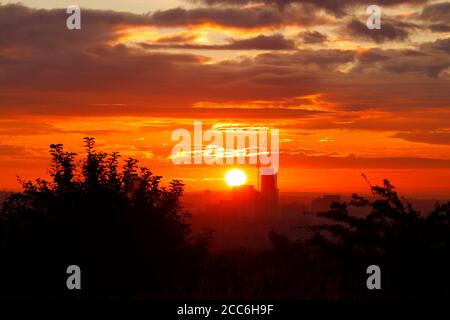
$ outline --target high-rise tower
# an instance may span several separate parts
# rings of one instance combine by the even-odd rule
[[[261,191],[261,201],[262,209],[267,215],[274,216],[278,216],[278,205],[279,191],[277,185],[277,174],[273,170],[268,168],[263,168],[265,169],[260,171]]]

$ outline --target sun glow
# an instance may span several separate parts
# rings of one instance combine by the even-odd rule
[[[234,169],[229,171],[228,171],[225,177],[225,180],[227,184],[231,187],[240,186],[244,184],[246,182],[247,178],[247,177],[244,171],[238,169]]]

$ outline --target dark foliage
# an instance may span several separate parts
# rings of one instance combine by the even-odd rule
[[[354,194],[350,203],[334,203],[329,211],[319,214],[336,222],[332,224],[314,226],[313,229],[317,232],[315,236],[307,245],[316,246],[327,259],[340,265],[339,289],[347,298],[370,297],[364,281],[366,267],[372,264],[379,265],[383,273],[381,298],[450,298],[450,275],[447,270],[450,270],[450,204],[436,204],[435,209],[429,214],[422,214],[414,209],[411,204],[400,198],[394,188],[388,180],[384,180],[384,186],[371,186],[372,193],[376,196],[374,202]],[[370,207],[370,213],[364,217],[355,217],[349,214],[350,207]]]
[[[440,298],[450,298],[450,210],[450,204],[436,204],[435,209],[429,214],[422,214],[414,210],[411,204],[400,198],[388,180],[384,180],[384,186],[370,186],[376,200],[372,201],[354,194],[350,203],[334,203],[329,211],[318,214],[334,223],[311,226],[315,236],[305,242],[291,242],[280,235],[272,234],[273,249],[269,253],[269,261],[276,266],[272,281],[279,284],[279,288],[273,291],[286,298],[376,299]],[[365,272],[370,265],[379,265],[382,272],[382,290],[371,291],[367,289],[366,280],[369,275]],[[370,213],[365,216],[354,216],[349,213],[352,207],[369,207]]]
[[[135,159],[126,159],[122,170],[119,169],[119,153],[108,154],[96,151],[93,138],[85,138],[86,157],[81,165],[76,165],[75,154],[64,151],[63,145],[51,145],[51,181],[40,180],[23,183],[23,192],[13,194],[3,205],[0,223],[0,294],[9,297],[62,297],[75,294],[65,287],[66,268],[73,264],[81,266],[83,283],[82,297],[106,297],[115,298],[144,297],[172,298],[191,296],[202,272],[208,241],[207,234],[196,238],[192,236],[187,213],[182,211],[180,202],[183,192],[182,181],[172,180],[168,187],[161,186],[161,177],[153,175],[147,168],[140,167]]]
[[[209,270],[209,279],[216,279],[213,286],[205,287],[208,296],[223,298],[294,299],[389,299],[450,298],[450,204],[437,204],[432,213],[422,214],[414,210],[408,202],[400,198],[392,185],[386,179],[383,186],[370,186],[376,200],[366,199],[355,194],[349,203],[334,203],[329,211],[318,214],[331,222],[327,224],[311,226],[315,236],[306,241],[292,241],[282,235],[273,232],[269,235],[272,245],[272,249],[256,254],[243,250],[226,252],[213,258],[214,265]],[[381,269],[381,290],[367,290],[366,281],[369,276],[366,272],[369,265],[378,265]],[[350,212],[354,208],[368,207],[370,213],[365,216],[353,216]]]

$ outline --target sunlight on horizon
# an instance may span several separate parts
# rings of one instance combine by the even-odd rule
[[[229,171],[228,171],[225,177],[225,182],[231,187],[235,187],[243,185],[247,180],[247,176],[245,172],[239,169],[234,169]]]

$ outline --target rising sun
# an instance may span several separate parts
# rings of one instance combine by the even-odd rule
[[[227,172],[225,178],[226,183],[231,187],[240,186],[244,184],[246,182],[247,178],[247,177],[244,171],[238,169],[234,169]]]

